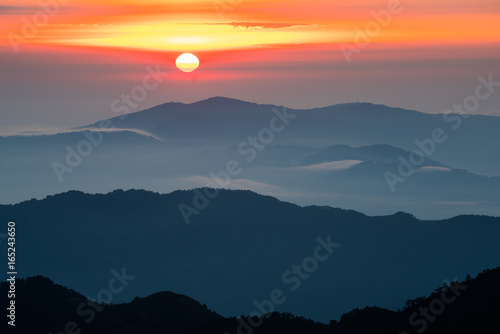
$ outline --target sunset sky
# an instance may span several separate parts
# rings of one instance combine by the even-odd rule
[[[226,96],[254,102],[278,104],[298,108],[318,107],[348,102],[370,102],[428,112],[444,112],[473,92],[477,84],[477,77],[491,74],[500,81],[500,0],[365,0],[361,1],[343,0],[221,0],[211,1],[169,0],[40,0],[0,0],[0,64],[1,132],[22,128],[44,128],[79,125],[114,116],[110,106],[113,100],[140,84],[147,73],[146,67],[161,68],[163,82],[137,107],[137,111],[165,102],[192,102],[213,96]],[[194,53],[200,60],[200,67],[192,73],[184,73],[175,68],[175,59],[184,52]],[[482,103],[479,113],[500,113],[500,93]]]

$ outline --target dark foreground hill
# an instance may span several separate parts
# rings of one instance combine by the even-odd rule
[[[388,216],[370,217],[358,212],[323,206],[302,207],[248,191],[234,191],[203,188],[190,191],[178,191],[164,195],[143,191],[115,191],[108,194],[92,195],[74,191],[14,205],[0,205],[0,215],[3,221],[16,220],[17,260],[22,266],[22,277],[43,275],[95,299],[114,303],[125,302],[137,296],[146,296],[159,291],[174,291],[195,298],[224,316],[248,315],[270,298],[273,291],[280,290],[286,300],[275,307],[276,311],[297,314],[319,321],[328,321],[354,308],[372,305],[395,309],[407,300],[426,294],[445,280],[462,279],[468,274],[475,275],[484,269],[498,266],[500,255],[500,218],[481,216],[462,216],[440,221],[423,221],[403,212]],[[108,297],[99,293],[117,273],[135,277],[124,288]],[[179,207],[190,222],[188,226]],[[5,242],[0,247],[6,253]]]
[[[407,301],[404,310],[392,311],[377,307],[367,307],[363,309],[355,309],[342,315],[340,321],[333,320],[327,325],[287,313],[272,312],[265,315],[242,316],[238,318],[224,318],[188,297],[170,292],[160,292],[145,298],[136,298],[130,303],[111,305],[93,303],[77,292],[56,284],[47,278],[41,276],[17,280],[17,317],[15,330],[4,321],[0,327],[3,333],[68,333],[91,334],[117,333],[124,334],[200,334],[244,333],[269,334],[281,333],[300,334],[402,334],[416,333],[441,334],[468,334],[472,333],[493,334],[500,330],[500,284],[500,268],[485,271],[476,278],[460,282],[451,282],[437,289],[428,297]],[[9,283],[1,282],[0,293],[6,296]],[[5,298],[2,307],[6,307]]]
[[[162,292],[151,295],[145,298],[135,298],[131,303],[112,305],[94,303],[75,291],[54,283],[49,279],[42,276],[16,280],[16,331],[11,333],[96,333],[119,333],[123,334],[142,333],[177,333],[221,318],[220,316],[188,297],[170,292]],[[2,309],[7,308],[6,299],[9,283],[3,282],[0,288],[2,295]],[[9,328],[6,321],[2,321],[2,334]]]

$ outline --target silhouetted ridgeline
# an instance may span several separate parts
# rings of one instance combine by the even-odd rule
[[[290,114],[297,115],[280,135],[279,141],[286,144],[324,146],[339,143],[358,146],[384,143],[408,150],[416,149],[415,139],[423,140],[430,137],[433,129],[442,128],[451,139],[440,145],[432,157],[449,165],[491,173],[498,173],[499,149],[495,144],[499,140],[500,118],[490,116],[472,115],[463,122],[458,115],[428,114],[415,111],[368,103],[349,103],[306,110],[298,110],[288,109]],[[121,120],[120,116],[110,119],[115,127],[125,129],[136,129],[146,131],[164,139],[187,140],[201,142],[223,139],[229,142],[239,143],[243,134],[253,134],[269,123],[275,109],[282,113],[283,107],[272,105],[264,105],[221,97],[215,97],[189,104],[177,103],[165,103],[149,109],[129,114],[125,120]],[[98,127],[99,122],[89,126]]]
[[[252,313],[256,308],[255,304],[269,300],[271,291],[279,289],[286,300],[275,308],[278,312],[286,312],[325,322],[357,307],[376,305],[389,309],[397,309],[407,300],[426,294],[445,280],[464,279],[467,274],[476,275],[484,269],[498,266],[500,255],[500,218],[468,215],[439,221],[424,221],[402,212],[387,216],[370,217],[358,212],[323,206],[302,207],[248,191],[222,190],[191,217],[191,223],[187,226],[179,210],[179,204],[192,205],[197,193],[206,193],[208,189],[181,191],[165,194],[136,190],[91,195],[73,191],[13,205],[0,205],[0,218],[16,221],[17,255],[23,277],[43,275],[96,300],[117,271],[135,277],[119,292],[101,300],[111,303],[127,302],[137,296],[147,296],[159,291],[173,291],[189,296],[210,306],[216,312],[226,317]],[[296,273],[293,266],[308,267],[307,276]],[[322,243],[335,243],[334,249],[316,249]]]
[[[205,306],[188,297],[170,292],[160,292],[145,298],[136,298],[130,303],[111,305],[93,303],[75,291],[53,283],[50,279],[40,276],[17,280],[18,293],[16,298],[18,307],[17,325],[15,331],[3,321],[0,327],[3,333],[55,333],[103,334],[113,333],[128,334],[200,334],[246,333],[267,334],[283,333],[298,334],[364,334],[368,333],[381,334],[419,333],[438,334],[469,334],[473,333],[490,334],[498,333],[500,329],[500,268],[485,271],[476,278],[459,283],[455,282],[437,289],[428,297],[408,301],[404,310],[397,312],[375,307],[353,310],[343,315],[339,321],[333,320],[327,325],[287,313],[271,313],[262,318],[225,318],[211,311]],[[9,285],[3,281],[0,286],[0,294],[5,296]],[[442,309],[437,308],[440,304],[444,305]],[[7,307],[4,301],[1,308]]]
[[[119,131],[101,132],[97,128],[101,122],[92,125],[90,133],[81,128],[77,132],[27,136],[0,137],[0,163],[2,175],[2,189],[0,203],[15,203],[34,197],[75,189],[91,192],[107,192],[119,188],[141,188],[159,192],[165,192],[207,185],[209,172],[224,171],[229,161],[237,161],[241,167],[232,179],[237,187],[259,191],[270,189],[281,199],[300,204],[321,203],[333,206],[352,208],[372,215],[389,214],[400,210],[417,213],[419,218],[434,219],[469,213],[500,216],[500,176],[498,168],[500,164],[500,117],[473,115],[462,120],[462,116],[429,114],[366,103],[351,103],[307,110],[293,110],[271,105],[263,105],[219,97],[189,104],[167,103],[149,109],[103,121],[111,124]],[[442,135],[433,138],[434,129]]]
[[[11,333],[64,333],[69,328],[73,329],[68,333],[77,333],[82,329],[82,333],[176,333],[220,318],[221,317],[189,297],[168,292],[162,292],[151,295],[145,298],[136,298],[130,303],[117,305],[95,304],[82,295],[63,286],[55,284],[49,279],[42,276],[38,276],[25,279],[17,279],[16,284],[17,292],[16,296],[17,314],[16,331]],[[7,294],[8,284],[2,282],[1,288],[2,296]],[[3,320],[2,325],[2,334],[10,328]]]

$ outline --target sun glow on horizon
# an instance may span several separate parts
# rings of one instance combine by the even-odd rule
[[[172,0],[168,6],[162,5],[160,0],[104,0],[100,2],[96,0],[75,0],[77,11],[61,6],[61,13],[53,18],[49,17],[46,25],[40,27],[29,40],[29,45],[50,45],[175,52],[189,51],[219,51],[269,48],[307,44],[313,44],[335,46],[341,43],[353,43],[360,39],[358,30],[364,30],[366,25],[377,20],[373,13],[387,12],[387,2],[380,0],[367,0],[358,5],[299,0],[290,3],[282,0],[243,2],[226,13],[222,21],[210,2]],[[369,44],[389,48],[399,43],[410,45],[453,43],[500,43],[498,14],[494,9],[500,9],[500,5],[492,0],[466,0],[459,6],[451,7],[442,0],[422,0],[418,4],[408,4],[375,34],[370,34]],[[11,31],[21,36],[23,27],[22,16],[29,19],[33,16],[32,7],[4,7],[2,18],[6,24],[0,30],[6,37]],[[265,3],[269,10],[265,12],[257,11]],[[427,8],[435,8],[431,16]],[[28,43],[21,39],[21,47]],[[18,0],[27,4],[30,0]],[[450,16],[449,8],[455,9]],[[13,42],[6,39],[7,46]],[[0,7],[5,0],[0,0]]]
[[[70,6],[60,6],[58,15],[48,16],[46,24],[33,26],[33,0],[20,0],[13,7],[8,0],[0,0],[0,15],[4,23],[0,30],[5,38],[0,40],[0,55],[12,55],[14,49],[25,54],[68,54],[67,61],[85,63],[92,57],[94,62],[114,63],[119,62],[140,63],[163,62],[173,65],[177,56],[187,51],[202,57],[203,71],[197,80],[257,77],[261,78],[330,77],[329,71],[346,71],[346,50],[353,50],[349,57],[371,66],[376,62],[391,63],[419,59],[425,62],[446,57],[466,62],[472,59],[496,59],[500,47],[499,20],[500,3],[496,0],[461,0],[461,5],[450,5],[448,0],[422,0],[417,3],[404,3],[401,10],[387,18],[387,0],[368,0],[350,3],[319,0],[268,0],[242,1],[225,12],[222,19],[211,1],[173,0],[166,3],[160,0],[73,0]],[[200,64],[195,62],[183,67],[189,71],[195,70]],[[427,73],[416,68],[414,64],[406,70],[418,74]],[[378,65],[369,69],[374,72],[383,70]],[[118,74],[114,74],[108,78],[114,81]],[[189,79],[179,73],[179,80]],[[441,71],[448,71],[447,67],[442,67]],[[39,23],[45,19],[38,17]]]
[[[199,67],[199,60],[194,54],[190,53],[182,53],[176,60],[176,64],[177,68],[184,72],[191,72],[195,70]]]

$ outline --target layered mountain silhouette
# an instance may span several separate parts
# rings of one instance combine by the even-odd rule
[[[276,333],[309,334],[360,334],[368,332],[378,334],[422,333],[441,334],[497,333],[500,328],[498,316],[500,309],[500,268],[492,270],[485,270],[475,278],[460,282],[450,282],[437,288],[427,298],[421,297],[407,301],[398,312],[374,306],[354,309],[344,314],[338,319],[333,319],[327,324],[315,322],[300,316],[284,313],[273,312],[250,317],[246,316],[226,318],[219,315],[189,297],[171,292],[159,292],[144,298],[136,298],[130,302],[119,304],[96,304],[75,291],[54,283],[50,279],[40,276],[15,280],[18,291],[16,301],[18,305],[16,328],[11,327],[2,321],[2,333],[54,333],[67,332],[68,328],[75,332],[86,334],[122,333],[127,334],[156,333],[160,334],[229,333],[248,333],[267,334]],[[0,293],[5,296],[10,285],[3,281],[0,285]],[[7,307],[3,301],[2,307]]]
[[[481,273],[476,279],[448,284],[500,265],[500,202],[500,117],[461,114],[430,114],[366,103],[351,103],[302,111],[218,97],[190,104],[166,103],[147,110],[103,120],[58,134],[0,137],[0,219],[16,222],[16,258],[21,279],[16,282],[18,332],[23,333],[212,333],[401,333],[498,333],[498,269]],[[7,252],[6,235],[0,232],[0,251]],[[6,294],[7,284],[1,284],[0,293]]]
[[[16,314],[17,318],[15,331],[10,332],[15,333],[54,333],[67,332],[68,328],[75,332],[90,333],[177,333],[223,318],[189,297],[169,292],[160,292],[144,298],[136,298],[128,304],[113,304],[95,303],[75,291],[54,283],[49,279],[42,276],[37,276],[16,280]],[[0,287],[0,291],[6,295],[10,284],[3,282]],[[10,326],[3,320],[2,325],[2,333],[8,333]]]
[[[500,215],[499,202],[500,195],[498,146],[500,123],[498,117],[457,115],[429,114],[365,103],[345,104],[308,110],[294,110],[272,105],[262,105],[226,98],[218,97],[190,104],[168,103],[146,110],[101,121],[66,133],[43,136],[0,137],[0,184],[5,191],[0,194],[0,203],[9,204],[75,189],[93,193],[139,188],[163,193],[215,184],[212,176],[224,173],[229,162],[236,161],[242,168],[230,178],[231,184],[221,184],[232,189],[249,189],[301,205],[322,204],[353,209],[373,215],[389,214],[400,210],[412,213],[423,219],[447,218],[460,214]],[[442,143],[431,142],[432,133],[440,128]],[[271,127],[280,130],[270,134]],[[422,151],[423,156],[413,154]]]
[[[370,217],[358,212],[323,206],[302,207],[248,191],[235,191],[204,188],[161,195],[143,190],[123,191],[92,195],[74,191],[14,205],[0,205],[0,216],[17,222],[17,238],[22,242],[17,255],[24,276],[45,275],[94,299],[113,276],[112,270],[136,276],[119,294],[113,295],[113,302],[121,302],[160,291],[170,290],[190,296],[211,307],[222,316],[250,314],[277,289],[283,292],[286,302],[276,307],[276,311],[297,314],[316,320],[327,321],[355,308],[374,304],[386,308],[397,308],[407,300],[423,295],[447,279],[464,278],[467,273],[474,275],[485,268],[496,267],[499,258],[500,218],[481,216],[462,216],[440,221],[424,221],[402,212],[387,216]],[[309,268],[307,272],[297,271],[296,266]]]
[[[286,109],[294,118],[287,119],[286,128],[276,135],[275,143],[282,144],[316,146],[327,146],[335,144],[344,144],[354,146],[363,146],[377,144],[387,144],[411,151],[418,148],[414,140],[422,141],[432,138],[433,129],[441,129],[447,138],[444,143],[439,143],[431,157],[448,165],[457,166],[477,173],[494,174],[498,175],[499,149],[496,144],[500,138],[500,118],[495,116],[448,114],[431,114],[367,103],[350,103],[306,110]],[[264,105],[221,97],[216,97],[190,104],[176,103],[166,103],[153,108],[127,115],[121,115],[109,120],[115,128],[144,130],[165,140],[181,140],[190,141],[200,144],[220,144],[221,139],[225,145],[233,141],[235,145],[250,135],[257,135],[263,127],[269,127],[270,120],[278,113],[283,114],[284,106]],[[100,121],[85,127],[100,128]]]

